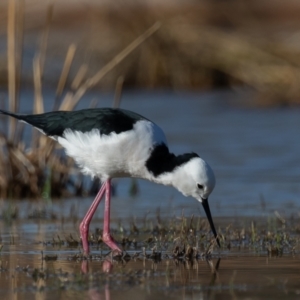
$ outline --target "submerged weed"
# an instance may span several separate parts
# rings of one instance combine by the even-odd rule
[[[48,255],[50,254],[44,256],[44,258],[45,261],[56,261],[58,257],[58,255],[54,254],[56,255]]]

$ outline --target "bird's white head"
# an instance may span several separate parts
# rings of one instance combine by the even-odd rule
[[[163,172],[160,176],[156,177],[152,177],[152,180],[158,183],[167,185],[171,185],[178,190],[185,196],[190,196],[198,200],[202,205],[204,209],[211,227],[213,233],[219,246],[220,244],[211,214],[208,201],[208,197],[214,189],[216,181],[214,173],[211,167],[202,159],[193,153],[192,155],[188,154],[181,155],[176,157],[177,162],[179,162],[176,168],[169,172]],[[170,157],[174,160],[174,155]]]
[[[211,167],[202,159],[198,157],[195,157],[183,165],[179,167],[175,175],[173,184],[175,188],[176,188],[186,196],[190,196],[196,199],[202,203],[203,199],[207,199],[213,190],[216,182],[214,173]]]
[[[179,167],[174,174],[173,182],[173,186],[176,188],[186,196],[191,196],[195,198],[200,202],[201,202],[206,214],[217,243],[220,248],[220,244],[211,214],[208,201],[208,197],[214,189],[216,181],[214,173],[211,167],[202,159],[198,157],[194,157],[186,163]]]

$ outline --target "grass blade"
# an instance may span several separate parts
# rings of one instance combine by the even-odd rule
[[[16,4],[15,0],[8,0],[8,12],[7,35],[7,43],[8,77],[8,83],[9,105],[9,110],[15,113],[16,109],[16,34],[15,30],[16,20]],[[16,121],[14,118],[10,118],[9,123],[9,128],[8,137],[10,141],[13,141],[16,125]]]

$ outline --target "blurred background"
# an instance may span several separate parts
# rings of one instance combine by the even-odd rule
[[[118,76],[124,76],[124,88],[145,88],[149,89],[166,88],[174,90],[208,90],[218,88],[249,87],[257,93],[251,102],[256,105],[282,105],[299,103],[299,17],[300,5],[298,1],[288,0],[283,2],[275,0],[251,1],[228,0],[220,1],[150,1],[103,1],[89,0],[59,1],[17,0],[15,4],[15,29],[16,35],[15,50],[22,68],[21,77],[21,87],[32,87],[33,81],[32,63],[35,53],[43,52],[43,85],[56,88],[68,48],[72,43],[76,48],[66,87],[71,88],[71,83],[80,68],[84,68],[86,78],[90,77],[156,22],[160,22],[161,26],[150,39],[143,43],[104,77],[94,88],[110,91],[114,89]],[[0,80],[2,89],[7,88],[7,59],[8,5],[10,0],[0,2]]]
[[[275,0],[155,1],[101,1],[97,0],[73,1],[8,0],[0,2],[0,107],[24,113],[49,111],[55,109],[69,109],[115,105],[141,113],[164,128],[172,150],[177,154],[183,151],[196,151],[213,166],[217,177],[217,185],[212,206],[215,214],[248,214],[277,209],[297,211],[300,192],[299,94],[300,84],[300,3],[294,0],[280,1]],[[93,193],[96,183],[86,188],[85,181],[70,160],[66,159],[54,145],[32,131],[2,117],[2,153],[0,161],[0,189],[2,198],[79,196]],[[198,206],[172,190],[164,187],[154,187],[150,183],[125,181],[118,183],[117,195],[130,199],[134,196],[150,200],[143,205],[149,206],[152,198],[170,199],[169,204],[174,203],[194,210]]]

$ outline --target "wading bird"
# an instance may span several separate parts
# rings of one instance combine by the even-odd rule
[[[212,218],[208,202],[208,197],[214,188],[215,184],[215,177],[213,171],[209,165],[195,153],[188,153],[177,156],[169,152],[168,146],[164,132],[154,123],[142,116],[128,110],[107,108],[98,108],[96,109],[86,109],[75,111],[58,111],[32,115],[15,114],[4,110],[0,110],[2,114],[8,115],[33,126],[49,137],[55,140],[65,148],[67,154],[74,159],[84,173],[93,177],[99,177],[103,184],[88,211],[82,221],[79,228],[83,247],[84,255],[89,255],[88,233],[91,220],[102,198],[105,193],[104,223],[103,230],[103,241],[113,250],[121,254],[121,250],[110,235],[111,179],[119,177],[132,177],[145,179],[160,184],[173,186],[184,195],[193,197],[202,204],[214,235],[219,246],[219,242]]]

